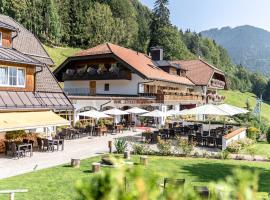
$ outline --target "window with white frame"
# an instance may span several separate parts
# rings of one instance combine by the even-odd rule
[[[2,47],[2,32],[0,32],[0,47]]]
[[[25,78],[26,80],[25,73],[25,68],[16,67],[12,67],[0,66],[0,86],[4,86],[21,87],[25,87]]]

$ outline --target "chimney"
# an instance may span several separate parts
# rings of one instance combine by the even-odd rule
[[[160,47],[152,47],[150,48],[150,52],[152,59],[152,60],[157,61],[163,60],[163,49]]]

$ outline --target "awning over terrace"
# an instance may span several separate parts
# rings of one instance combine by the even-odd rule
[[[56,126],[69,125],[69,121],[59,116],[53,112],[51,111],[40,111],[38,112],[20,112],[4,113],[0,113],[0,132],[19,130],[23,130],[39,128],[43,127]]]

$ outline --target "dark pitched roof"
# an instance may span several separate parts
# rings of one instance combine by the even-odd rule
[[[68,110],[73,109],[73,106],[63,93],[55,93],[35,92],[37,93],[29,92],[18,92],[4,91],[0,91],[0,111],[3,110],[17,110],[15,111],[22,110],[44,109],[48,109],[53,110],[51,109],[60,110]]]
[[[113,44],[109,43],[105,43],[95,47],[76,53],[75,56],[70,57],[53,72],[57,75],[66,65],[70,60],[78,59],[91,56],[104,55],[108,55],[113,56],[117,59],[124,63],[143,77],[152,80],[158,80],[188,85],[194,85],[188,78],[170,74],[164,71],[158,67],[154,65],[150,57],[145,54],[129,49]]]
[[[1,22],[9,25],[10,26],[15,27],[18,31],[18,36],[13,39],[13,48],[14,48],[23,53],[39,61],[48,65],[54,65],[54,63],[44,48],[39,40],[29,31],[20,24],[8,16],[0,14],[0,20]]]
[[[183,60],[175,61],[170,61],[177,64],[178,64],[187,70],[186,75],[191,81],[197,85],[208,85],[214,73],[217,73],[223,75],[225,74],[219,69],[200,59],[196,60],[191,60],[187,61]]]
[[[0,47],[0,60],[10,62],[23,64],[38,65],[43,65],[42,63],[35,59],[31,58],[31,57],[24,54],[14,49],[8,48]]]
[[[152,61],[155,66],[160,67],[164,67],[169,66],[179,69],[181,68],[180,65],[179,65],[175,63],[170,62],[170,61],[165,60],[153,61],[155,60]]]
[[[48,66],[44,66],[42,71],[41,72],[36,74],[36,91],[43,92],[54,92],[63,93],[63,91],[59,84],[58,83],[54,76],[50,70]]]
[[[0,28],[6,29],[12,31],[16,31],[16,28],[12,26],[1,21],[0,22]]]

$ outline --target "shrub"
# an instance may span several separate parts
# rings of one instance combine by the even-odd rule
[[[247,130],[247,137],[253,140],[259,139],[258,138],[260,134],[260,130],[255,127],[249,127]]]
[[[242,149],[251,145],[254,144],[254,140],[247,138],[243,138],[245,139],[239,139],[241,140],[234,141],[228,145],[227,150],[231,153],[239,153],[241,149]]]
[[[252,157],[253,161],[256,153],[256,148],[253,146],[250,146],[246,149],[247,153]]]
[[[270,143],[270,126],[267,131],[266,138],[268,143]]]
[[[216,158],[221,159],[223,159],[224,160],[229,158],[230,152],[228,150],[224,150],[222,151],[217,153]]]
[[[116,153],[120,154],[124,153],[124,152],[127,148],[127,142],[125,140],[121,139],[116,139],[114,143],[116,149]]]
[[[227,146],[227,151],[229,151],[231,153],[239,153],[242,148],[242,147],[241,143],[240,145],[238,141],[235,141],[231,143]]]
[[[27,135],[25,132],[25,130],[19,130],[15,131],[11,131],[6,133],[5,138],[7,140],[20,140],[26,137]]]
[[[158,149],[160,154],[163,155],[169,155],[171,154],[171,150],[172,146],[170,142],[166,141],[160,140],[158,144],[157,143],[157,147]]]
[[[179,153],[184,155],[185,156],[189,156],[193,150],[194,146],[194,144],[189,144],[188,140],[186,139],[177,138],[177,142],[175,147],[178,152]]]
[[[142,155],[147,155],[152,154],[152,151],[148,145],[142,144],[135,144],[132,146],[133,152],[133,154]]]
[[[244,139],[241,139],[237,141],[242,147],[243,148],[251,145],[255,143],[255,141],[251,139],[247,138],[242,138]]]

